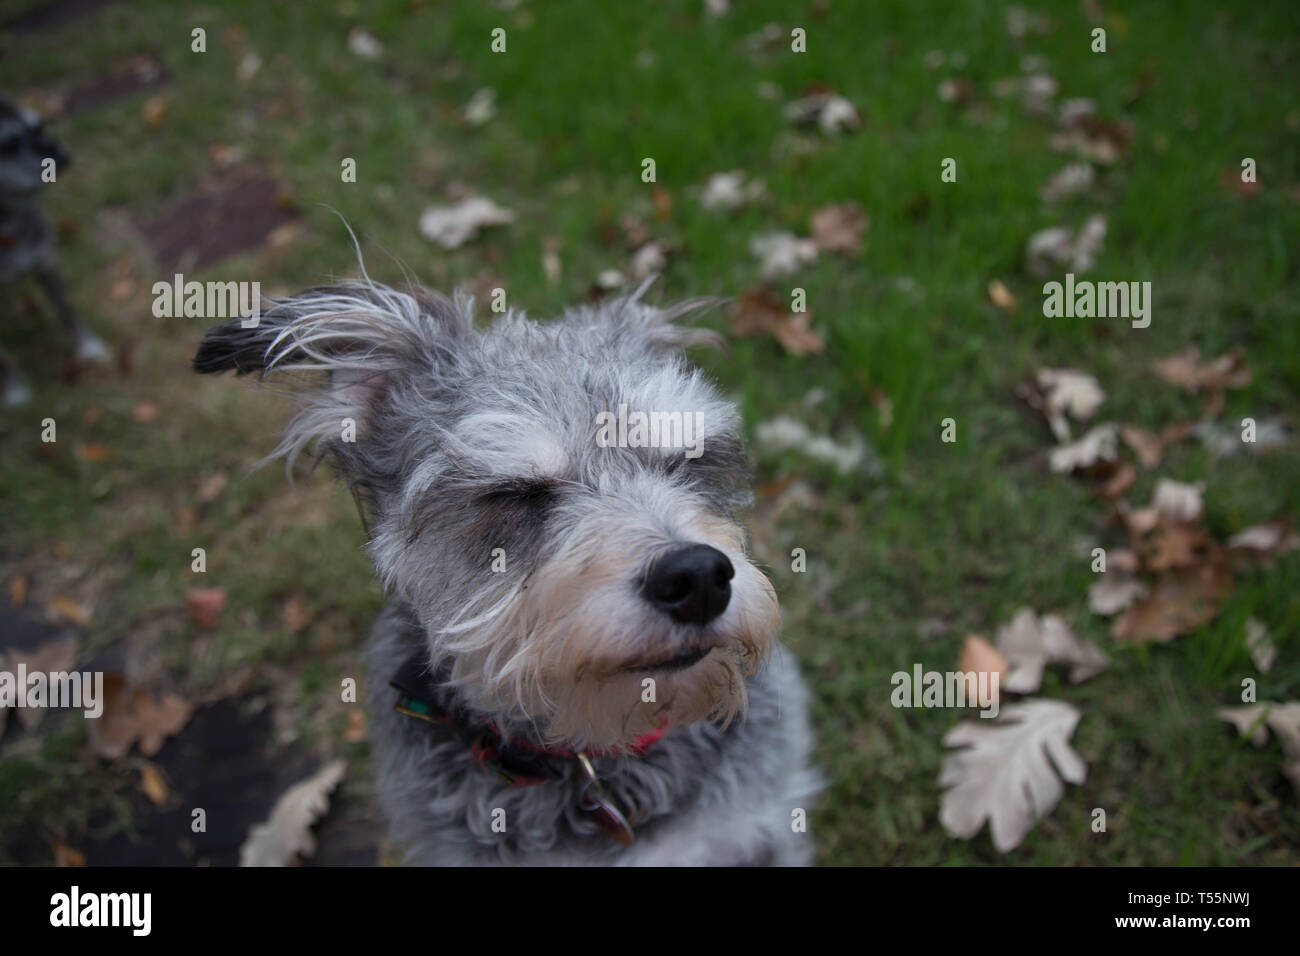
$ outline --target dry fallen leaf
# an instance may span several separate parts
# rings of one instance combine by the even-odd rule
[[[841,252],[852,254],[860,253],[863,235],[868,225],[868,218],[858,202],[847,202],[824,207],[813,212],[810,219],[810,231],[812,240],[818,249],[824,252]]]
[[[657,240],[648,242],[639,248],[633,256],[628,270],[633,280],[640,280],[663,271],[668,264],[669,248],[666,243]]]
[[[496,116],[495,90],[489,87],[484,87],[475,92],[465,106],[462,115],[468,125],[476,127],[485,124]]]
[[[1070,429],[1067,416],[1081,422],[1089,420],[1106,397],[1095,377],[1073,369],[1060,369],[1044,368],[1037,373],[1036,382],[1039,393],[1039,405],[1057,441],[1067,441],[1070,437]]]
[[[293,786],[280,797],[266,822],[253,826],[240,851],[240,866],[289,866],[314,853],[317,842],[310,829],[328,809],[330,794],[343,778],[347,766],[343,761],[337,760],[328,764],[313,776]]]
[[[1136,643],[1151,641],[1166,642],[1197,629],[1216,617],[1223,602],[1234,590],[1234,583],[1226,562],[1219,557],[1213,557],[1204,563],[1167,572],[1153,584],[1148,594],[1133,603],[1115,623],[1111,632],[1116,639]]]
[[[168,101],[166,97],[161,95],[155,95],[146,100],[143,106],[142,113],[145,124],[152,128],[159,128],[164,121],[168,110]]]
[[[598,273],[595,282],[595,288],[603,292],[617,289],[625,285],[627,281],[626,276],[620,271],[616,269],[606,269]]]
[[[1121,436],[1138,457],[1139,461],[1145,468],[1153,469],[1159,465],[1168,447],[1196,433],[1196,423],[1185,422],[1167,426],[1157,433],[1132,425],[1121,426]]]
[[[1066,166],[1053,175],[1040,189],[1039,195],[1046,202],[1058,202],[1079,193],[1086,192],[1094,183],[1095,175],[1092,165],[1086,162],[1076,162]]]
[[[1121,497],[1136,483],[1137,477],[1136,469],[1126,462],[1112,463],[1112,471],[1107,475],[1101,475],[1102,481],[1094,490],[1097,495],[1104,499],[1111,500]]]
[[[1049,452],[1049,468],[1055,473],[1065,473],[1090,468],[1100,463],[1114,462],[1118,455],[1117,438],[1117,430],[1115,425],[1108,423],[1096,426],[1076,441],[1053,449]]]
[[[1105,670],[1109,663],[1107,656],[1093,643],[1080,640],[1058,616],[1049,614],[1040,616],[1030,608],[1022,608],[1007,625],[999,628],[996,644],[998,650],[1006,659],[1009,671],[1002,683],[1007,691],[1019,694],[1033,693],[1039,689],[1046,664],[1064,664],[1069,666],[1068,678],[1071,683],[1080,683]]]
[[[1056,806],[1064,792],[1063,780],[1078,785],[1086,780],[1086,763],[1068,744],[1081,716],[1079,710],[1064,702],[1040,699],[1004,706],[997,721],[978,718],[962,722],[944,737],[945,746],[963,748],[945,755],[938,782],[943,791],[939,820],[948,834],[965,840],[975,836],[988,820],[995,849],[1004,854],[1019,845],[1035,823]]]
[[[169,694],[157,699],[141,690],[136,690],[134,707],[139,731],[139,750],[143,755],[152,756],[161,749],[167,737],[175,734],[187,723],[193,711],[192,705],[175,695]]]
[[[760,259],[760,271],[764,278],[772,278],[794,274],[804,265],[814,262],[818,256],[818,245],[811,239],[801,239],[788,232],[776,232],[758,236],[751,239],[750,247],[752,254]]]
[[[89,735],[91,749],[100,756],[109,759],[117,759],[124,756],[137,741],[142,755],[152,756],[160,750],[166,738],[176,734],[185,726],[193,712],[194,707],[175,694],[166,694],[159,700],[143,689],[130,687],[120,673],[105,673],[104,678],[104,707],[102,716],[91,723]]]
[[[1042,642],[1048,663],[1068,665],[1067,678],[1071,684],[1081,683],[1103,672],[1109,665],[1109,658],[1093,642],[1081,640],[1057,615],[1044,615],[1039,618]]]
[[[974,90],[973,86],[969,78],[962,76],[946,78],[939,83],[936,92],[938,97],[942,102],[960,105],[964,105],[971,100]]]
[[[1107,559],[1107,570],[1130,574],[1135,574],[1139,569],[1139,562],[1137,554],[1133,550],[1125,548],[1118,548],[1109,552]]]
[[[347,34],[347,45],[350,52],[361,58],[369,60],[377,60],[383,55],[384,49],[383,44],[374,35],[359,27],[352,27]]]
[[[358,708],[354,708],[349,712],[344,737],[345,741],[351,743],[357,743],[366,739],[367,733],[367,723],[364,711]]]
[[[140,788],[154,805],[161,805],[166,802],[169,792],[165,779],[157,766],[145,761],[140,768],[141,776]]]
[[[862,468],[866,455],[866,448],[860,437],[854,435],[848,442],[838,443],[828,436],[816,434],[800,421],[786,416],[778,417],[759,423],[755,431],[756,442],[764,451],[775,452],[795,450],[812,459],[833,465],[841,474],[848,474]]]
[[[881,389],[873,385],[868,388],[868,397],[876,411],[881,429],[889,429],[893,425],[894,415],[892,399]]]
[[[226,600],[226,591],[222,588],[196,588],[188,590],[185,597],[187,609],[197,626],[205,630],[212,630],[216,628]]]
[[[1018,301],[1002,281],[994,279],[987,284],[987,291],[990,302],[996,307],[1009,314],[1014,314],[1018,309]]]
[[[1268,673],[1277,659],[1278,651],[1276,644],[1269,638],[1267,628],[1258,620],[1251,618],[1246,621],[1245,628],[1245,645],[1250,656],[1257,669],[1262,673]]]
[[[82,604],[74,599],[63,595],[56,595],[51,597],[47,603],[47,618],[55,623],[71,623],[81,627],[87,627],[91,621],[90,611]]]
[[[228,475],[223,472],[217,472],[202,478],[194,499],[201,504],[207,504],[216,500],[224,490],[228,483]]]
[[[59,867],[85,867],[86,861],[84,853],[73,848],[60,840],[56,839],[51,842],[54,858],[54,866]]]
[[[1236,728],[1240,736],[1247,737],[1255,747],[1264,747],[1268,740],[1268,730],[1265,719],[1272,704],[1264,702],[1240,707],[1220,708],[1216,713],[1219,719],[1232,723]]]
[[[77,443],[75,450],[77,457],[86,462],[95,463],[106,462],[112,458],[112,451],[103,443]]]
[[[849,100],[830,91],[817,91],[786,105],[784,113],[787,120],[796,124],[807,125],[816,124],[824,134],[832,134],[855,129],[861,125],[861,118],[857,110]]]
[[[1229,538],[1226,546],[1236,551],[1249,554],[1270,561],[1273,557],[1300,548],[1300,536],[1293,531],[1290,519],[1280,519],[1246,528]]]
[[[1203,529],[1186,522],[1162,520],[1157,526],[1150,540],[1145,542],[1141,552],[1146,570],[1158,572],[1174,568],[1191,566],[1204,562],[1217,546]]]
[[[1282,745],[1284,753],[1293,758],[1300,758],[1300,703],[1287,703],[1272,705],[1266,718],[1266,722]]]
[[[1122,500],[1117,503],[1116,516],[1133,538],[1138,539],[1147,534],[1157,526],[1160,520],[1160,514],[1154,507],[1132,508],[1127,501]]]
[[[187,505],[182,505],[177,507],[175,514],[175,530],[180,533],[184,533],[193,529],[197,523],[198,517],[197,511],[194,507]]]
[[[1152,469],[1158,466],[1163,455],[1164,447],[1158,435],[1145,429],[1130,425],[1122,425],[1120,432],[1121,437],[1137,455],[1140,462],[1145,468]]]
[[[961,673],[996,673],[1001,676],[1007,673],[1008,663],[1004,656],[990,643],[977,635],[966,635],[957,665],[957,671]]]
[[[671,191],[661,185],[653,185],[651,195],[654,218],[660,222],[666,222],[671,219],[674,201]]]
[[[209,158],[217,169],[229,169],[241,163],[245,156],[245,150],[239,146],[218,143],[210,145],[208,149]],[[260,59],[257,66],[260,68]]]
[[[512,223],[516,218],[513,211],[497,206],[495,202],[485,197],[471,197],[451,206],[429,206],[420,216],[418,228],[422,236],[448,250],[456,249],[475,237],[480,229],[489,226]]]
[[[1293,439],[1285,420],[1275,417],[1258,420],[1255,424],[1254,441],[1245,441],[1244,427],[1226,428],[1213,420],[1204,419],[1192,425],[1192,432],[1211,452],[1215,458],[1232,457],[1246,451],[1257,454],[1290,443]],[[1219,400],[1222,401],[1222,392],[1215,392]]]
[[[825,344],[821,337],[811,329],[812,314],[807,312],[792,314],[776,328],[774,334],[780,344],[791,354],[797,355],[820,354],[825,351]]]
[[[1003,688],[1010,692],[1020,694],[1033,693],[1040,687],[1046,660],[1037,614],[1029,607],[1019,610],[1009,623],[999,628],[996,639],[996,647],[1007,662],[1009,670],[1002,682]]]
[[[1125,156],[1134,137],[1136,129],[1132,123],[1113,120],[1087,112],[1075,114],[1070,120],[1070,125],[1050,138],[1049,145],[1052,150],[1060,152],[1074,152],[1080,159],[1103,165],[1113,165]]]
[[[1245,364],[1244,354],[1237,348],[1207,362],[1201,364],[1199,349],[1192,347],[1185,351],[1154,361],[1151,367],[1159,377],[1192,393],[1202,390],[1219,391],[1230,388],[1241,388],[1249,385],[1252,376]]]
[[[30,586],[29,575],[20,573],[11,578],[9,584],[9,594],[10,608],[19,609],[23,608],[26,604]]]
[[[549,283],[553,285],[558,284],[562,277],[563,271],[563,265],[559,254],[563,246],[562,238],[555,236],[550,236],[543,239],[541,260],[544,273]]]
[[[1277,703],[1261,702],[1256,704],[1232,708],[1222,708],[1217,711],[1218,718],[1234,724],[1241,736],[1248,736],[1253,746],[1262,747],[1267,743],[1268,730],[1272,730],[1280,742],[1283,753],[1282,771],[1300,795],[1300,702]]]
[[[771,286],[761,286],[742,293],[730,315],[730,324],[733,332],[739,339],[772,332],[790,315],[781,296]]]
[[[1033,276],[1044,278],[1061,272],[1084,273],[1092,268],[1103,246],[1107,231],[1107,222],[1104,216],[1096,214],[1089,218],[1076,233],[1066,227],[1053,227],[1033,234],[1026,244],[1025,257],[1025,269]]]
[[[297,220],[292,220],[275,227],[267,236],[265,241],[268,248],[275,249],[283,249],[294,242],[306,233],[307,228],[304,222]]]
[[[735,335],[742,338],[760,334],[772,334],[786,350],[796,355],[821,354],[825,348],[825,343],[810,327],[812,316],[810,312],[790,313],[779,294],[769,286],[762,286],[742,294],[730,315],[731,326]]]
[[[1111,571],[1100,576],[1089,589],[1088,600],[1089,608],[1093,613],[1104,616],[1112,616],[1124,610],[1147,591],[1146,586],[1135,577],[1116,571]]]
[[[143,401],[134,405],[131,412],[132,419],[139,423],[150,423],[157,419],[159,411],[158,405],[150,401]]]
[[[700,203],[706,209],[718,209],[733,210],[746,203],[761,199],[765,193],[765,185],[761,179],[754,179],[746,182],[746,175],[743,170],[733,170],[728,172],[716,173],[710,176],[700,194]]]
[[[311,623],[312,615],[303,599],[295,595],[285,601],[282,610],[282,618],[285,630],[291,633],[299,633]]]
[[[1160,514],[1176,522],[1193,522],[1199,520],[1203,512],[1203,499],[1204,483],[1189,484],[1161,478],[1157,484],[1151,505]]]

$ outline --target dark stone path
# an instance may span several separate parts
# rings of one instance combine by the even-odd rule
[[[138,225],[160,268],[166,273],[187,269],[198,270],[227,257],[260,246],[274,230],[296,218],[280,184],[262,172],[248,171],[234,180],[215,187],[202,188],[179,198],[161,215]]]
[[[3,22],[3,29],[17,32],[37,32],[55,30],[97,14],[105,7],[118,0],[55,0],[34,5]]]

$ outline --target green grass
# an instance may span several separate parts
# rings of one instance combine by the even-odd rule
[[[1300,560],[1294,555],[1244,577],[1218,621],[1165,647],[1121,648],[1086,610],[1087,540],[1106,540],[1105,511],[1082,484],[1047,472],[1045,427],[1015,400],[1014,387],[1042,366],[1073,366],[1095,373],[1109,394],[1100,418],[1156,426],[1198,415],[1200,402],[1153,378],[1149,360],[1195,344],[1207,355],[1243,347],[1255,380],[1228,396],[1221,423],[1295,413],[1300,380],[1300,208],[1300,109],[1291,82],[1300,66],[1300,11],[1292,4],[1107,4],[1108,53],[1093,55],[1080,5],[1059,5],[1049,34],[1009,41],[1002,4],[744,3],[722,21],[703,18],[700,3],[604,4],[548,1],[503,14],[492,3],[118,4],[67,31],[2,40],[7,75],[18,92],[64,87],[142,49],[157,53],[174,77],[162,126],[146,125],[140,95],[53,124],[77,159],[46,199],[53,219],[71,223],[63,250],[78,304],[107,338],[135,342],[135,374],[59,386],[53,335],[24,311],[4,326],[4,339],[41,386],[31,412],[0,415],[3,559],[49,565],[58,541],[103,581],[89,644],[104,648],[134,632],[147,609],[181,602],[193,546],[209,549],[208,585],[228,588],[232,604],[206,657],[188,653],[197,635],[179,622],[158,636],[169,667],[198,692],[238,665],[291,669],[303,695],[328,694],[354,658],[381,597],[370,579],[350,501],[318,476],[290,489],[277,467],[244,478],[247,466],[271,448],[283,413],[275,401],[227,381],[195,380],[184,367],[201,331],[191,320],[151,318],[147,288],[156,276],[105,234],[114,209],[146,218],[211,170],[210,145],[235,145],[286,182],[308,229],[289,247],[238,257],[197,278],[261,279],[265,291],[290,290],[355,270],[349,242],[328,204],[358,229],[373,277],[400,281],[402,262],[427,284],[448,288],[489,271],[500,276],[512,303],[542,317],[584,297],[599,270],[626,265],[627,253],[602,241],[602,231],[632,212],[680,250],[662,282],[662,296],[737,295],[760,281],[749,238],[778,228],[806,234],[808,213],[826,203],[858,200],[872,219],[860,258],[825,257],[796,277],[828,347],[823,357],[790,357],[770,340],[736,341],[727,356],[698,356],[741,404],[748,425],[789,413],[827,432],[860,431],[886,464],[881,476],[844,479],[792,458],[757,459],[760,482],[797,473],[816,487],[820,503],[771,532],[781,547],[808,549],[808,574],[772,567],[792,645],[814,689],[820,761],[833,785],[813,819],[822,862],[837,864],[1210,864],[1295,862],[1300,816],[1276,749],[1253,750],[1213,716],[1254,672],[1239,643],[1247,616],[1266,622],[1282,653],[1273,673],[1260,677],[1260,699],[1300,698]],[[1077,688],[1050,677],[1043,692],[1083,708],[1075,743],[1090,773],[1011,855],[996,855],[985,832],[969,843],[949,839],[937,824],[940,741],[954,714],[891,708],[889,674],[914,662],[949,670],[967,633],[992,633],[1022,605],[1056,611],[1113,654],[1109,672]],[[1129,158],[1102,173],[1097,189],[1054,210],[1038,200],[1037,187],[1068,159],[1048,149],[1052,125],[991,94],[996,79],[1019,73],[1022,54],[1041,54],[1065,97],[1088,96],[1138,129]],[[1019,266],[1032,231],[1106,213],[1110,232],[1093,277],[1153,282],[1153,324],[1042,318],[1039,287]],[[1300,509],[1300,449],[1214,461],[1191,441],[1171,450],[1159,474],[1207,483],[1207,524],[1220,535]],[[94,781],[128,771],[83,765],[62,746],[0,761],[0,848],[23,826],[74,842],[97,800]],[[415,218],[462,182],[520,213],[518,223],[447,254],[418,237]],[[827,84],[859,106],[864,128],[840,139],[793,132],[780,107],[812,84]],[[691,193],[712,173],[739,167],[766,180],[770,202],[727,215],[703,211]],[[809,53],[749,52],[744,38],[770,22],[807,29]],[[497,90],[499,116],[477,131],[458,124],[455,113],[483,85]],[[936,96],[939,81],[957,71],[971,78],[984,120]],[[278,608],[297,593],[325,620],[297,637],[284,631]],[[1219,182],[1245,155],[1257,159],[1262,192],[1244,199]],[[387,48],[377,63],[348,54],[344,36],[363,23]],[[651,156],[673,211],[659,222],[639,168]],[[201,477],[221,470],[233,479],[217,502],[193,505]],[[1010,317],[987,303],[989,279],[1003,279],[1022,303]],[[562,239],[563,280],[547,283],[540,254],[548,237]],[[34,423],[48,415],[60,422],[58,452],[42,457]],[[76,442],[103,442],[115,451],[109,463],[82,463],[71,451]],[[965,53],[964,70],[925,68],[929,50]],[[120,302],[108,293],[119,271],[136,276],[137,294]],[[246,51],[261,56],[262,69],[246,84],[233,77]],[[142,399],[160,403],[160,420],[138,425],[129,412]],[[878,389],[893,401],[894,423],[884,428],[871,399]],[[339,719],[313,745],[343,750]],[[193,531],[177,531],[177,508],[198,507]],[[207,28],[208,53],[190,53],[189,30]],[[341,158],[357,158],[358,183],[340,183]],[[958,183],[940,183],[940,160],[958,159]],[[1089,832],[1093,807],[1107,809],[1108,833]],[[508,53],[491,53],[489,32],[507,28]],[[957,419],[958,442],[940,442],[940,420]],[[801,401],[814,384],[828,397],[811,411]],[[760,80],[781,86],[781,102],[759,97]],[[1129,498],[1145,502],[1155,478],[1147,474]],[[1144,74],[1155,82],[1131,104],[1127,94]]]

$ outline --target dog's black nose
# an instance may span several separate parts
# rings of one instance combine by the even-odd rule
[[[708,545],[694,544],[670,552],[654,561],[645,579],[644,594],[650,602],[678,622],[702,625],[721,615],[728,605],[731,593],[730,582],[735,573],[733,565],[724,553]]]

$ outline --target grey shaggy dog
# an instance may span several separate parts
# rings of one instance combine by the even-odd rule
[[[370,636],[368,694],[382,801],[397,843],[419,864],[805,864],[812,859],[812,839],[803,822],[821,781],[811,766],[806,692],[791,655],[779,644],[779,609],[772,586],[747,556],[740,516],[752,501],[736,411],[681,354],[688,345],[718,343],[714,332],[673,324],[707,303],[655,308],[636,294],[539,324],[511,311],[484,329],[475,325],[469,300],[379,286],[368,279],[309,291],[270,306],[253,329],[234,319],[210,329],[193,363],[198,372],[323,372],[275,453],[292,461],[304,448],[329,458],[365,503],[371,556],[391,598]],[[656,442],[631,428],[616,441],[600,440],[601,423],[630,409],[660,416],[664,428]],[[684,436],[681,423],[696,423],[703,431]]]

